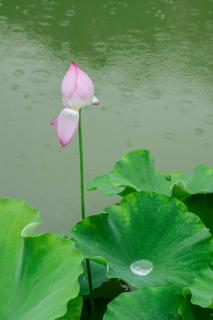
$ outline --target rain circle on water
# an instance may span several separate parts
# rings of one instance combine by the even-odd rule
[[[149,260],[141,259],[142,260],[138,260],[131,263],[130,268],[132,272],[136,274],[141,276],[145,276],[149,274],[153,269],[153,264]]]

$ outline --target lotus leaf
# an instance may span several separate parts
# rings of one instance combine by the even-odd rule
[[[192,294],[191,302],[204,308],[212,308],[213,310],[213,271],[210,269],[206,269],[208,270],[205,270],[195,278],[189,288]]]
[[[95,261],[90,261],[90,265],[92,277],[93,285],[93,289],[100,287],[103,283],[109,281],[106,274],[106,266],[103,265],[99,263],[93,262]],[[84,273],[80,275],[79,279],[81,290],[80,290],[82,295],[89,295],[88,274],[87,276],[87,273],[85,261],[83,265],[84,269]]]
[[[78,297],[69,301],[67,308],[68,309],[66,314],[63,316],[57,319],[58,320],[79,320],[81,318],[82,304],[82,298],[83,297],[79,296]]]
[[[172,195],[173,193],[179,198],[184,198],[190,195],[205,193],[213,193],[213,168],[210,168],[204,165],[201,165],[194,169],[192,174],[173,173],[169,174],[165,174],[158,172],[155,168],[154,161],[148,150],[136,150],[128,153],[119,161],[115,165],[111,173],[100,176],[88,183],[88,190],[94,190],[98,189],[109,195],[126,193],[124,189],[128,188],[137,191],[152,191],[167,195]]]
[[[178,320],[178,308],[181,298],[177,293],[177,292],[170,289],[160,288],[143,288],[134,292],[124,293],[119,296],[108,305],[107,311],[104,317],[104,320],[139,320],[137,319],[146,320]]]
[[[100,256],[104,257],[108,264],[108,276],[112,278],[118,278],[124,280],[132,286],[138,288],[146,286],[149,287],[156,286],[176,288],[187,286],[198,273],[207,268],[211,261],[212,249],[211,236],[208,230],[201,221],[199,217],[187,211],[187,207],[177,199],[149,192],[136,192],[128,195],[122,200],[120,204],[107,208],[104,213],[98,215],[90,216],[85,220],[76,224],[72,229],[72,233],[77,245],[82,251],[87,258],[91,257]],[[153,264],[153,270],[145,276],[138,275],[133,272],[130,267],[132,263],[142,259],[147,260]]]
[[[79,289],[78,278],[82,271],[81,263],[82,261],[82,254],[74,246],[73,241],[64,238],[53,234],[49,234],[33,235],[33,229],[39,222],[39,216],[37,210],[31,208],[22,200],[0,200],[0,272],[1,276],[0,281],[0,319],[9,320],[53,320],[65,314],[67,307],[67,303],[78,295]]]

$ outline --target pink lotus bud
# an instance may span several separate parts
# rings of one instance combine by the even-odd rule
[[[92,81],[88,75],[79,68],[76,62],[72,62],[70,67],[62,81],[61,90],[63,98],[64,109],[61,112],[58,117],[52,120],[51,124],[57,127],[57,136],[62,146],[67,146],[75,135],[78,128],[79,116],[79,109],[86,106],[91,104],[95,105],[99,105],[99,100],[94,95],[94,86]]]
[[[65,107],[69,107],[73,109],[78,109],[92,103],[92,101],[94,94],[94,86],[92,81],[90,77],[84,72],[79,68],[76,62],[72,62],[70,67],[62,81],[61,90],[63,98],[64,105]]]

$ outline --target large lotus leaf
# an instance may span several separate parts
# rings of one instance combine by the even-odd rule
[[[213,193],[213,168],[210,168],[205,165],[201,165],[197,167],[196,167],[192,173],[193,174],[180,174],[182,173],[173,174],[173,179],[174,179],[173,183],[178,183],[176,182],[181,181],[183,182],[183,186],[186,191],[188,194],[192,194]]]
[[[67,313],[63,316],[57,319],[58,320],[79,320],[81,318],[82,306],[83,301],[81,296],[78,296],[78,297],[70,301],[69,302],[67,308]]]
[[[0,272],[1,276],[0,281],[0,319],[9,320],[53,320],[65,314],[68,301],[74,298],[78,295],[79,289],[78,278],[82,270],[81,264],[82,260],[82,255],[74,246],[73,241],[64,238],[53,234],[46,234],[35,236],[29,236],[35,226],[39,222],[38,213],[35,209],[30,208],[25,202],[16,200],[0,200]]]
[[[108,305],[107,311],[104,317],[104,320],[141,320],[169,320],[178,319],[178,307],[180,303],[181,297],[174,291],[170,289],[162,288],[145,288],[132,292],[124,293],[119,296]]]
[[[124,186],[121,186],[119,180],[117,182],[116,179],[112,171],[112,173],[107,174],[99,176],[93,180],[90,180],[87,184],[87,189],[91,191],[98,189],[99,190],[107,194],[108,195],[113,195],[122,193],[125,188]]]
[[[213,310],[213,271],[210,269],[206,269],[208,270],[205,270],[194,279],[189,288],[191,292],[192,295],[191,300],[192,303],[200,306],[204,308],[212,308]]]
[[[92,280],[93,289],[100,287],[103,283],[109,281],[106,274],[106,266],[103,265],[94,261],[90,260],[90,266],[91,270]],[[88,277],[85,260],[83,264],[84,272],[80,275],[79,279],[81,296],[82,295],[89,295],[90,292],[89,287],[88,281]]]
[[[73,228],[72,233],[77,245],[87,257],[101,256],[105,258],[109,266],[108,275],[109,277],[122,279],[134,287],[154,286],[183,287],[197,275],[197,273],[208,266],[210,261],[210,252],[212,253],[211,235],[202,222],[199,217],[189,212],[184,204],[174,198],[152,193],[140,192],[142,193],[133,193],[125,197],[120,204],[106,209],[106,213],[92,216],[83,221],[76,224]],[[153,269],[147,276],[140,276],[131,271],[130,266],[133,262],[143,259],[147,260],[153,264]]]
[[[121,193],[123,191],[128,187],[129,188],[138,191],[155,191],[167,195],[171,194],[170,185],[171,187],[171,178],[165,175],[158,173],[155,169],[154,165],[154,161],[147,150],[138,150],[130,152],[126,155],[119,161],[115,165],[111,173],[107,175],[100,176],[93,180],[88,183],[88,189],[93,190],[98,189],[110,195]]]
[[[213,169],[203,165],[196,167],[192,174],[183,174],[179,173],[165,174],[159,173],[155,168],[154,161],[147,150],[135,150],[127,154],[119,161],[115,165],[111,173],[100,176],[88,183],[88,189],[93,190],[98,189],[110,195],[115,194],[126,194],[125,189],[130,188],[130,190],[141,191],[149,191],[158,192],[167,195],[172,195],[172,194],[181,199],[193,194],[206,193],[213,193]]]

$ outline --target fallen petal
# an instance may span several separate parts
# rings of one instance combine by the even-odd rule
[[[57,121],[57,136],[60,142],[63,147],[68,145],[74,136],[76,132],[78,127],[79,117],[79,112],[75,110],[73,110],[69,108],[64,108],[60,114],[59,115]]]

